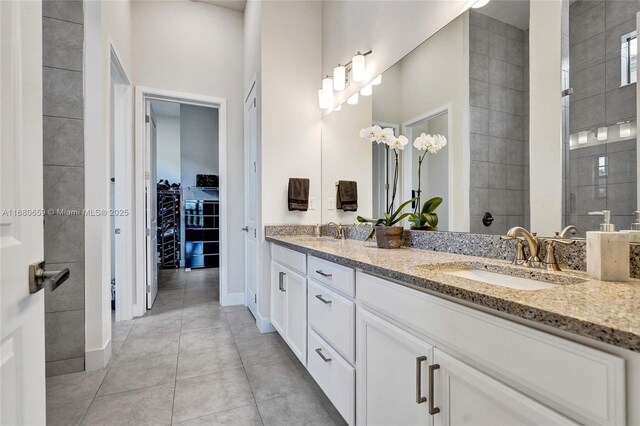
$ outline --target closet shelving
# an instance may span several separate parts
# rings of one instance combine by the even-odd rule
[[[180,267],[180,207],[181,193],[179,189],[172,189],[168,190],[157,190],[158,228],[157,248],[160,267],[164,269],[174,269]]]
[[[219,189],[212,187],[194,187],[185,187],[184,194],[184,201],[185,247],[185,268],[219,268],[220,209],[219,202]]]

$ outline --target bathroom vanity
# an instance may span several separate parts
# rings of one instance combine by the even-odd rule
[[[638,424],[640,420],[640,341],[640,282],[608,283],[591,280],[583,273],[536,271],[497,260],[415,249],[378,250],[373,243],[311,236],[271,236],[271,322],[349,424],[591,424],[605,425]],[[516,280],[518,288],[508,287]]]

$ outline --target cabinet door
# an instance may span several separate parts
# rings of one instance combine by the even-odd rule
[[[534,400],[529,398],[508,386],[436,348],[434,352],[434,363],[437,369],[433,371],[434,391],[434,403],[439,412],[434,415],[435,425],[541,425],[576,424],[572,421]]]
[[[307,282],[306,277],[289,270],[285,270],[284,288],[285,300],[286,322],[284,339],[288,344],[291,349],[305,366],[307,365],[306,353],[307,349]]]
[[[279,332],[281,336],[285,337],[285,299],[284,282],[286,275],[286,271],[284,267],[275,262],[271,262],[271,281],[270,304],[270,320],[275,329]]]
[[[368,425],[432,425],[433,419],[428,412],[428,365],[432,363],[432,346],[362,308],[358,308],[357,317],[357,337],[358,345],[356,353],[357,409],[357,424]]]

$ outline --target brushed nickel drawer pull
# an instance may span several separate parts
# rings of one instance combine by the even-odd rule
[[[284,287],[284,278],[286,275],[286,273],[284,272],[279,272],[279,289],[281,292],[285,292],[286,290]]]
[[[434,371],[440,368],[440,364],[433,364],[429,366],[429,402],[428,406],[430,415],[434,415],[440,412],[440,410],[438,407],[434,407]]]
[[[315,296],[315,297],[325,304],[331,305],[333,303],[331,302],[333,301],[324,299],[322,295],[320,294],[319,294]]]
[[[316,270],[316,273],[326,278],[332,278],[332,274],[328,274],[324,272],[321,270]]]
[[[325,356],[324,355],[321,348],[317,348],[316,350],[315,348],[315,352],[321,357],[324,362],[329,363],[333,360],[332,359]]]
[[[427,356],[420,356],[416,358],[416,403],[419,404],[426,402],[427,398],[422,395],[421,380],[422,372],[421,365],[422,367],[422,362],[427,360]]]

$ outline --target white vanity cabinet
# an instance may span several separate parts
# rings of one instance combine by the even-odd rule
[[[272,245],[270,308],[271,323],[287,343],[291,349],[305,366],[307,365],[307,302],[306,255],[280,246]]]

